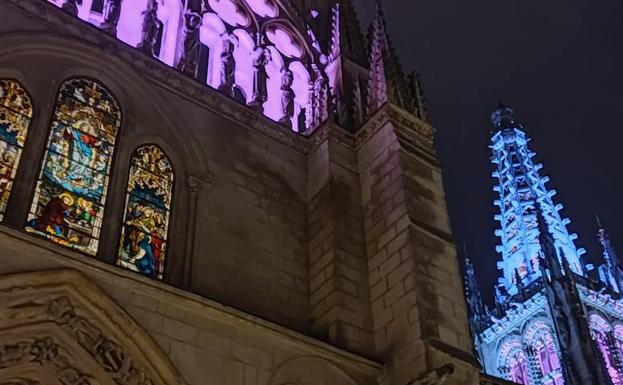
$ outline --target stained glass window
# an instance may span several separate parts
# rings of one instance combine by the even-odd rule
[[[130,270],[135,271],[152,278],[162,279],[164,271],[166,253],[169,216],[173,185],[174,174],[168,158],[158,146],[152,145],[147,145],[138,148],[132,158],[128,186],[123,227],[117,264]]]
[[[55,112],[51,124],[47,147],[26,227],[27,231],[37,234],[67,247],[92,255],[97,252],[113,150],[121,116],[117,103],[106,89],[94,81],[83,79],[72,79],[62,85],[59,92]]]
[[[0,221],[2,221],[23,147],[25,141],[32,116],[32,107],[30,99],[24,90],[17,82],[10,80],[0,80]]]

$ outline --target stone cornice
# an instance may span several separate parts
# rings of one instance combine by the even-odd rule
[[[545,296],[541,293],[537,293],[522,303],[515,303],[513,308],[507,310],[504,317],[495,321],[493,325],[486,329],[482,333],[482,343],[488,344],[518,328],[525,322],[530,319],[536,314],[546,308],[547,301]]]
[[[408,154],[417,157],[432,166],[438,169],[439,165],[434,154],[433,143],[435,130],[432,126],[413,115],[389,103],[385,103],[355,135],[356,139],[355,147],[359,148],[364,144],[388,123],[392,123],[397,137],[403,151]]]
[[[580,299],[586,304],[602,312],[619,320],[623,320],[623,299],[614,299],[611,295],[595,291],[578,284],[576,286],[580,295]]]
[[[411,130],[416,137],[432,149],[435,129],[427,123],[419,119],[414,115],[406,112],[390,103],[385,103],[356,134],[358,147],[364,143],[390,120],[398,123],[402,126]]]
[[[308,136],[308,152],[312,152],[323,142],[328,139],[334,140],[350,148],[355,148],[357,143],[355,136],[331,121],[327,121],[316,129],[316,130]]]
[[[49,253],[41,252],[39,257],[54,259],[60,265],[71,266],[89,276],[96,276],[108,282],[120,281],[132,290],[154,298],[166,298],[165,302],[173,304],[193,313],[232,327],[252,332],[256,334],[263,334],[277,343],[289,347],[303,355],[320,356],[331,360],[345,369],[351,369],[367,375],[378,375],[381,369],[381,364],[343,350],[247,313],[197,295],[110,265],[68,250],[46,241],[0,225],[0,244],[8,238],[23,242]]]

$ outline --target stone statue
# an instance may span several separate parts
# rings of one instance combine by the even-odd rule
[[[314,73],[314,80],[310,82],[309,90],[310,88],[307,117],[306,122],[306,128],[312,128],[318,126],[328,118],[328,97],[327,82],[318,66],[314,64],[312,66]]]
[[[117,31],[117,27],[120,15],[121,9],[121,0],[106,0],[104,11],[104,20],[100,28],[109,34],[116,37]]]
[[[257,47],[253,52],[253,94],[252,99],[249,105],[256,106],[261,106],[267,99],[267,86],[266,84],[267,80],[266,65],[272,60],[270,50],[264,47]]]
[[[180,62],[178,65],[178,69],[184,73],[194,78],[197,74],[200,44],[199,39],[199,27],[201,26],[202,20],[201,14],[188,8],[184,15],[183,42]]]
[[[77,16],[78,14],[78,5],[82,5],[82,0],[66,0],[62,3],[61,7],[63,10],[71,14],[72,15]]]
[[[234,96],[235,74],[235,63],[234,52],[235,48],[238,43],[238,40],[235,35],[225,33],[222,36],[222,51],[220,57],[220,82],[219,91],[223,92],[232,97]]]
[[[137,48],[149,56],[153,56],[156,54],[155,49],[162,25],[157,16],[158,6],[158,0],[148,0],[147,7],[143,13],[142,36],[141,41],[137,46]]]
[[[293,73],[290,69],[283,68],[281,71],[281,100],[282,116],[279,121],[281,123],[286,123],[290,121],[294,114],[294,101],[295,95],[292,89],[293,79]]]

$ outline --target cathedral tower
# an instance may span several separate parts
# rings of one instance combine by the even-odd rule
[[[500,227],[494,232],[501,242],[495,249],[502,256],[497,265],[502,274],[496,285],[496,307],[490,311],[484,306],[475,280],[476,272],[470,261],[465,266],[467,298],[471,313],[470,322],[475,346],[485,372],[490,375],[500,377],[525,385],[582,385],[587,384],[620,385],[623,373],[623,300],[619,291],[621,271],[615,252],[604,230],[600,228],[598,236],[604,250],[605,263],[599,268],[598,274],[581,260],[585,250],[574,245],[577,237],[566,229],[571,220],[561,217],[562,205],[555,202],[556,191],[546,187],[549,178],[541,174],[542,165],[533,161],[536,154],[528,148],[530,141],[521,124],[516,120],[512,109],[500,103],[491,116],[493,129],[490,147],[498,197],[494,202],[500,212],[494,216]]]
[[[495,250],[502,255],[497,267],[502,273],[499,283],[501,289],[511,295],[517,294],[517,284],[527,285],[534,281],[541,275],[538,263],[541,247],[538,241],[536,211],[540,207],[546,220],[547,226],[553,235],[556,247],[562,250],[573,272],[583,275],[585,270],[581,257],[585,251],[573,244],[578,235],[569,233],[567,229],[570,220],[559,215],[564,205],[555,203],[556,191],[545,187],[550,178],[541,175],[542,164],[533,162],[535,154],[529,147],[530,139],[523,130],[522,125],[515,120],[513,110],[500,103],[490,118],[494,128],[490,147],[492,151],[491,161],[496,168],[492,175],[496,180],[494,190],[499,194],[499,198],[493,202],[500,209],[495,219],[499,224],[499,229],[494,233],[501,241]],[[517,282],[519,276],[522,282]]]

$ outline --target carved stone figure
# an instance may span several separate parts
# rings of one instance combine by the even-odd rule
[[[196,77],[198,68],[199,52],[200,48],[199,35],[199,27],[201,26],[202,18],[199,13],[189,9],[184,15],[183,42],[180,62],[178,65],[178,69],[187,75],[192,77]]]
[[[120,15],[121,9],[121,4],[122,0],[106,0],[104,11],[104,20],[100,28],[112,36],[116,36],[117,32],[117,27]]]
[[[75,16],[78,15],[78,5],[82,5],[82,0],[65,0],[62,5],[61,8],[67,12]]]
[[[234,93],[235,77],[235,63],[234,52],[235,48],[238,43],[238,39],[233,35],[227,33],[222,35],[222,51],[220,57],[220,82],[219,91],[226,93],[228,95],[233,97]]]
[[[106,370],[110,372],[117,372],[123,369],[123,364],[125,359],[123,349],[119,346],[111,341],[106,339],[99,344],[96,349],[96,354],[95,358],[102,366]]]
[[[146,54],[152,56],[156,54],[155,50],[162,25],[157,16],[158,6],[158,0],[148,0],[147,7],[143,13],[142,37],[141,41],[137,46],[137,48]]]
[[[249,105],[256,106],[261,106],[267,99],[267,84],[266,86],[267,78],[266,66],[271,60],[271,53],[266,47],[257,47],[253,52],[253,94],[252,99]]]
[[[294,102],[295,94],[292,89],[293,79],[293,73],[290,69],[283,68],[281,71],[281,98],[282,118],[278,121],[281,123],[285,123],[290,122],[290,120],[294,114]]]
[[[23,361],[27,362],[31,360],[29,359],[31,346],[28,342],[21,342],[11,345],[0,345],[0,368],[4,368],[13,366],[18,364]]]

